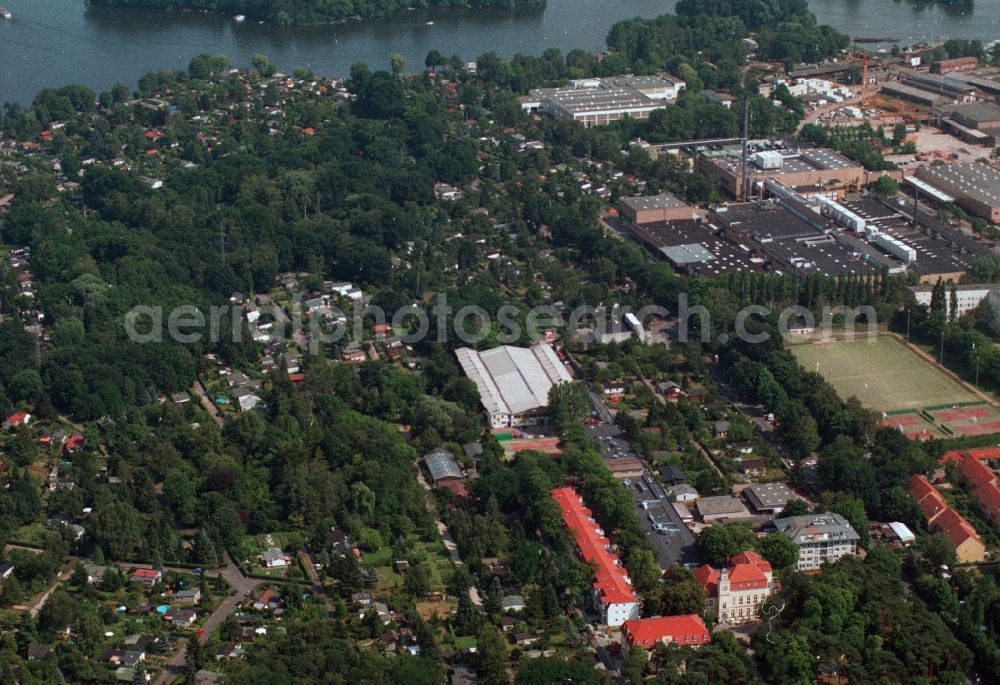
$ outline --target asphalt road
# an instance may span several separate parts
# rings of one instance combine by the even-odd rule
[[[264,581],[245,577],[227,553],[227,565],[220,573],[233,588],[236,593],[223,599],[203,625],[203,633],[199,638],[199,642],[205,644],[226,618],[233,613],[239,604],[246,599],[247,595]],[[177,643],[178,647],[156,679],[152,681],[152,685],[167,685],[185,672],[186,649],[187,641],[183,640]]]
[[[700,560],[695,544],[694,536],[666,498],[660,485],[645,468],[643,476],[624,485],[634,499],[637,513],[648,534],[658,562],[663,570],[676,563],[696,563]],[[624,434],[612,422],[610,412],[595,392],[591,390],[591,399],[598,416],[605,420],[601,424],[589,427],[588,431],[591,437],[598,442],[602,456],[605,460],[636,456]],[[664,534],[656,531],[648,515],[652,513],[657,515],[659,520],[671,524],[677,531]],[[656,500],[647,509],[643,509],[643,500]]]

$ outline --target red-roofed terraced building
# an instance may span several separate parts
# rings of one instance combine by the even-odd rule
[[[971,489],[977,501],[977,507],[979,511],[995,529],[1000,530],[1000,488],[997,484],[997,475],[980,459],[993,459],[998,458],[994,449],[970,450],[961,454],[958,460],[958,466],[963,478]]]
[[[917,502],[929,530],[933,532],[942,532],[949,537],[956,549],[956,557],[960,563],[982,561],[985,557],[985,546],[973,527],[962,515],[950,508],[935,487],[922,475],[912,475],[906,489]]]
[[[756,553],[751,551],[746,551],[730,557],[727,567],[716,569],[706,564],[695,570],[695,578],[706,592],[706,609],[722,623],[743,623],[755,620],[759,617],[760,609],[767,597],[778,588],[771,565]]]
[[[940,492],[922,475],[913,474],[908,482],[907,489],[916,502],[922,513],[926,523],[930,526],[939,515],[949,508]]]
[[[996,529],[1000,530],[1000,488],[994,483],[990,483],[977,488],[974,492],[977,499],[978,508],[980,512]]]
[[[996,477],[992,470],[981,461],[967,453],[962,453],[958,459],[958,468],[964,480],[974,489],[987,484],[995,483]]]
[[[621,565],[617,556],[610,551],[611,544],[593,517],[591,510],[584,505],[581,496],[571,487],[561,487],[553,490],[551,496],[560,507],[564,523],[573,535],[581,558],[594,568],[593,601],[600,613],[602,622],[611,627],[621,626],[627,620],[639,618],[639,602],[626,571]]]
[[[656,645],[673,643],[682,646],[696,646],[711,643],[711,635],[701,616],[693,614],[629,620],[624,623],[622,629],[622,645],[627,650],[637,646],[647,650],[653,649]]]
[[[971,524],[960,514],[953,509],[949,508],[938,517],[934,524],[935,531],[945,533],[954,545],[956,549],[956,558],[962,562],[982,562],[985,558],[985,548],[979,536]]]

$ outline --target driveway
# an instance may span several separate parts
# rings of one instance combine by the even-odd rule
[[[198,397],[201,405],[209,414],[220,429],[224,424],[224,419],[215,403],[209,398],[204,385],[199,378],[192,386],[192,390]]]

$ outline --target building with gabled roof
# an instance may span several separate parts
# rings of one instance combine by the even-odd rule
[[[151,586],[162,580],[162,574],[159,570],[150,568],[136,568],[132,574],[131,579],[134,582],[140,582],[146,586]]]
[[[538,343],[529,348],[510,346],[501,346],[482,352],[469,348],[459,348],[455,353],[463,372],[477,386],[483,407],[489,417],[491,426],[497,428],[536,424],[542,421],[546,413],[549,391],[555,385],[571,381],[572,377],[550,345],[543,343]]]
[[[8,416],[3,423],[3,429],[9,431],[15,430],[30,423],[32,416],[26,412],[17,412]]]
[[[639,602],[625,568],[621,566],[618,557],[610,549],[611,543],[604,535],[603,531],[594,520],[591,510],[585,506],[579,494],[571,486],[553,489],[551,495],[561,509],[563,522],[573,535],[581,558],[594,568],[595,580],[593,584],[592,598],[601,616],[601,621],[611,627],[621,626],[626,620],[639,619]]]
[[[949,508],[936,519],[934,526],[935,532],[942,532],[951,540],[956,550],[956,558],[961,562],[982,562],[985,558],[985,546],[972,525],[960,514],[953,509]]]
[[[658,644],[676,644],[680,646],[696,646],[711,643],[711,635],[701,616],[693,614],[627,620],[622,627],[623,647],[630,649],[637,646],[647,650],[653,649]]]
[[[459,466],[453,453],[446,449],[442,448],[438,448],[423,457],[425,463],[434,482],[449,479],[462,479],[464,476]]]
[[[1000,530],[1000,488],[997,484],[997,476],[981,459],[997,458],[989,452],[983,452],[981,456],[974,455],[971,450],[961,452],[957,458],[959,471],[966,483],[971,489],[976,501],[978,510],[994,528]],[[956,459],[953,452],[945,455],[945,460]]]
[[[958,468],[964,480],[974,489],[982,486],[986,484],[993,484],[996,480],[996,476],[994,472],[980,460],[975,458],[966,452],[962,452],[957,460],[958,464]]]
[[[940,492],[922,475],[913,474],[908,482],[907,489],[916,502],[922,513],[926,523],[930,525],[942,512],[949,508]]]
[[[956,549],[956,558],[962,563],[980,561],[985,558],[985,547],[975,530],[962,515],[950,508],[935,487],[922,475],[916,474],[910,477],[907,487],[908,492],[916,501],[923,515],[928,529],[934,532],[942,532],[949,537]]]
[[[721,623],[743,623],[755,620],[759,615],[760,609],[767,597],[778,588],[771,565],[757,553],[752,551],[744,551],[729,558],[727,565],[721,569],[717,569],[707,564],[701,566],[694,571],[695,578],[706,594],[706,610]]]

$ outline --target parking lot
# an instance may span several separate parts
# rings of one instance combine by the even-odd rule
[[[699,560],[693,533],[685,526],[660,485],[645,468],[641,477],[622,480],[623,484],[633,497],[638,515],[648,533],[659,564],[664,570],[675,563],[686,564],[696,564]],[[599,444],[602,457],[607,460],[636,456],[625,437],[616,425],[604,423],[589,428],[589,433]]]

